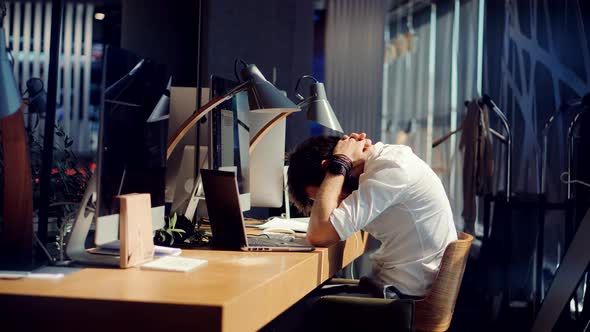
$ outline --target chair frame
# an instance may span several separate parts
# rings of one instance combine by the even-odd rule
[[[451,324],[456,302],[461,285],[472,242],[474,237],[466,233],[458,232],[458,239],[447,245],[442,258],[439,271],[426,298],[415,300],[398,300],[371,298],[359,298],[350,296],[330,295],[321,298],[335,305],[343,305],[347,303],[354,306],[364,303],[368,306],[375,306],[379,304],[390,307],[393,302],[405,301],[399,305],[413,305],[413,318],[412,330],[419,331],[447,331]],[[358,280],[344,279],[331,279],[330,284],[358,284]]]
[[[457,240],[450,243],[445,250],[441,262],[440,269],[430,291],[427,296],[423,299],[415,301],[415,319],[414,328],[418,331],[445,331],[449,328],[453,315],[463,276],[468,258],[473,236],[466,233],[460,232]]]

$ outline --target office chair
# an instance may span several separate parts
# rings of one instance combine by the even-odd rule
[[[396,300],[372,298],[364,298],[345,296],[323,296],[318,302],[318,310],[322,321],[334,328],[334,323],[339,324],[347,330],[357,327],[361,327],[365,330],[378,331],[446,331],[450,326],[455,306],[473,237],[466,233],[460,232],[457,240],[450,243],[444,251],[439,272],[428,295],[424,298],[415,300],[411,299]],[[348,280],[344,283],[351,284],[358,284],[358,280]],[[334,283],[343,283],[342,279],[332,281]]]

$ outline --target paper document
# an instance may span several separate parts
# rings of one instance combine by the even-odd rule
[[[208,261],[207,260],[181,257],[167,256],[141,265],[141,269],[143,269],[169,271],[186,272],[190,271],[200,266],[207,265]]]
[[[303,218],[293,218],[287,219],[279,217],[274,217],[269,219],[269,221],[261,225],[257,226],[258,228],[263,229],[281,229],[292,230],[298,232],[307,232],[307,228],[309,223],[309,217]]]
[[[7,279],[12,280],[28,278],[31,279],[59,279],[64,277],[64,273],[38,273],[18,271],[0,271],[0,279]]]

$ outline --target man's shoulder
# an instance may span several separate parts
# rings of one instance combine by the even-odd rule
[[[367,164],[369,167],[377,165],[381,163],[383,168],[389,164],[389,167],[394,167],[399,164],[404,162],[407,158],[414,158],[415,156],[411,148],[405,145],[385,144],[381,142],[377,142],[373,147],[373,152],[367,160]]]

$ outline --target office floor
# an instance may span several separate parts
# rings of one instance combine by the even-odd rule
[[[486,273],[490,273],[490,269],[478,254],[482,242],[478,239],[474,242],[470,259],[467,264],[460,292],[456,304],[454,315],[449,332],[483,332],[494,331],[511,332],[530,331],[535,315],[531,303],[517,302],[507,307],[502,305],[501,297],[493,297],[488,294],[500,293],[494,290],[493,278],[486,278]],[[588,311],[581,313],[577,320],[565,309],[552,331],[588,331]],[[545,283],[550,284],[552,274],[547,270],[544,277]]]
[[[530,308],[526,307],[521,309],[513,308],[507,313],[500,313],[499,306],[500,302],[499,298],[494,299],[487,295],[488,290],[483,282],[482,283],[479,263],[476,259],[471,258],[467,265],[464,275],[461,289],[456,304],[453,320],[449,332],[469,332],[502,331],[506,332],[511,331],[529,331],[532,320],[532,314]]]

